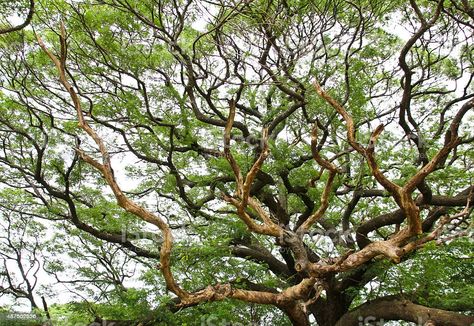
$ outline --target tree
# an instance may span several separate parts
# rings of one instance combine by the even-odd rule
[[[37,1],[30,27],[1,37],[0,135],[3,147],[0,157],[3,189],[21,192],[28,202],[28,214],[33,219],[44,218],[57,235],[49,251],[52,255],[68,254],[78,265],[73,273],[62,267],[60,257],[44,268],[49,274],[66,283],[91,284],[92,292],[83,294],[84,300],[66,306],[89,312],[91,317],[161,324],[233,322],[309,325],[356,325],[391,320],[440,325],[466,325],[474,322],[471,217],[474,197],[472,111],[474,105],[472,39],[474,8],[468,1],[304,1],[274,1],[57,0]],[[135,266],[136,283],[124,284],[131,266]],[[2,200],[6,218],[14,208],[13,200]],[[137,308],[120,312],[120,306]]]

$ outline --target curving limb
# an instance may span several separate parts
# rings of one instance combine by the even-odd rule
[[[3,28],[0,28],[0,35],[9,33],[19,31],[23,29],[30,24],[34,14],[35,10],[35,1],[33,0],[29,0],[29,6],[28,13],[24,21],[20,24],[16,26]]]
[[[65,26],[62,22],[61,27],[60,41],[61,47],[61,56],[59,59],[49,51],[40,37],[37,37],[38,42],[41,47],[55,65],[58,71],[61,83],[70,95],[77,113],[78,122],[78,126],[86,132],[94,141],[97,145],[101,154],[102,160],[102,164],[80,149],[76,149],[82,159],[95,168],[102,174],[115,196],[119,205],[127,211],[133,214],[147,222],[155,225],[162,231],[163,237],[163,242],[160,251],[160,266],[168,288],[174,293],[180,297],[185,298],[190,294],[178,286],[172,274],[170,261],[173,238],[169,226],[165,221],[139,205],[127,197],[122,191],[115,178],[111,164],[110,155],[103,140],[89,124],[86,119],[82,109],[81,102],[76,92],[67,79],[66,74],[66,55],[67,51]]]

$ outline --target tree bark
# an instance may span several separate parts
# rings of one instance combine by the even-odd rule
[[[367,323],[373,323],[382,321],[397,320],[401,320],[413,322],[419,325],[429,324],[447,326],[468,326],[474,323],[474,316],[465,315],[450,311],[426,307],[412,302],[400,296],[388,296],[365,303],[342,316],[335,325],[338,326],[358,326]]]

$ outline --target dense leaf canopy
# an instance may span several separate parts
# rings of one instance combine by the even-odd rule
[[[263,0],[34,0],[0,3],[0,295],[6,311],[24,303],[39,317],[70,325],[106,320],[139,325],[361,325],[377,321],[409,322],[429,325],[468,325],[474,322],[474,292],[472,212],[474,197],[474,85],[474,3],[466,0],[356,1]]]

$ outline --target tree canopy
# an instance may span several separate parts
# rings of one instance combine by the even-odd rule
[[[474,85],[474,4],[468,0],[355,1],[263,0],[34,0],[0,3],[0,295],[5,311],[26,303],[36,316],[66,325],[85,325],[94,321],[127,325],[360,325],[389,322],[423,325],[469,325],[474,322],[474,287],[472,213],[474,205]]]

